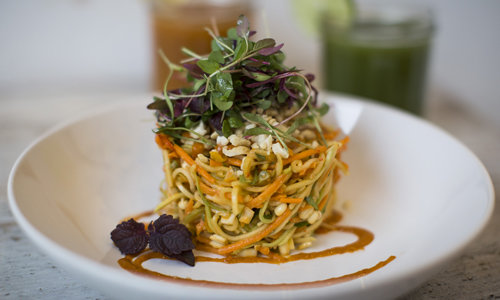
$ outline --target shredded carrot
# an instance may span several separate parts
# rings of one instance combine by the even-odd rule
[[[318,206],[318,208],[320,211],[323,210],[323,209],[325,206],[330,195],[328,193],[327,196],[326,194],[320,202]]]
[[[239,167],[241,167],[242,161],[242,160],[236,158],[230,157],[228,157],[227,160],[227,162],[231,165]]]
[[[323,130],[323,136],[324,136],[326,140],[332,140],[341,132],[338,130]]]
[[[196,235],[199,236],[201,232],[205,229],[205,223],[203,219],[202,219],[196,224],[195,228],[196,226]]]
[[[172,153],[171,151],[168,155],[169,158],[178,158],[178,157],[177,153],[172,151]]]
[[[348,143],[350,139],[349,136],[344,137],[342,140],[339,141],[342,145],[339,150],[342,151],[340,150],[345,150],[346,146],[347,148],[347,143]]]
[[[173,145],[169,139],[167,135],[159,133],[160,134],[156,134],[155,139],[155,141],[160,148],[163,149],[167,149],[172,150],[174,149]]]
[[[209,164],[212,167],[217,167],[222,166],[222,163],[214,160],[212,159],[210,159]]]
[[[261,205],[266,201],[283,185],[285,181],[288,177],[288,174],[281,174],[280,176],[263,191],[256,197],[251,200],[247,203],[248,208],[253,208],[257,207]]]
[[[259,246],[257,250],[259,252],[265,255],[268,255],[270,251],[269,247]]]
[[[200,182],[200,188],[201,192],[202,192],[209,195],[215,195],[217,194],[217,190],[211,187],[202,182]]]
[[[282,197],[284,198],[280,198],[279,201],[283,203],[300,203],[304,200],[301,198],[296,198],[286,197]]]
[[[303,201],[303,199],[301,198],[296,198],[288,197],[284,194],[278,194],[272,197],[271,196],[271,200],[278,201],[284,203],[299,203]]]
[[[187,204],[185,208],[185,211],[186,215],[190,213],[193,209],[194,202],[193,198],[190,198],[190,199]]]
[[[199,155],[197,154],[203,153],[204,149],[204,145],[202,143],[196,142],[192,144],[192,151],[191,155],[194,159],[195,158]]]
[[[319,146],[317,147],[318,148],[305,150],[292,156],[291,156],[287,159],[283,160],[283,165],[285,165],[291,163],[292,161],[301,159],[320,153],[324,152],[328,149],[324,146]]]
[[[208,244],[212,241],[208,238],[203,236],[198,235],[196,238],[196,240],[204,244]],[[200,224],[199,222],[198,224]]]
[[[194,165],[196,163],[195,162],[181,147],[174,143],[173,147],[175,151],[179,156],[180,157],[190,165]],[[198,173],[208,181],[213,184],[217,183],[216,182],[216,181],[206,170],[201,167],[197,165],[196,164],[196,169]]]
[[[254,235],[231,244],[223,246],[224,247],[219,248],[218,253],[222,255],[226,255],[230,253],[255,243],[261,240],[272,232],[286,220],[290,216],[291,212],[288,208],[283,214],[276,218],[274,222],[258,233]]]
[[[312,207],[310,204],[307,204],[299,208],[299,212],[301,212]]]

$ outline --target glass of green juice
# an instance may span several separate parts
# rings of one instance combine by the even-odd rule
[[[423,113],[426,76],[432,36],[434,31],[432,13],[428,8],[417,4],[407,3],[400,3],[356,2],[353,7],[351,17],[346,20],[339,21],[331,15],[325,13],[322,18],[322,48],[324,85],[327,90],[356,95],[386,103],[418,115]]]

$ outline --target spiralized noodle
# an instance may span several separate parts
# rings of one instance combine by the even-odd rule
[[[326,145],[318,145],[318,141],[302,139],[301,143],[293,142],[288,143],[289,154],[286,158],[271,151],[253,147],[247,147],[246,153],[230,157],[224,155],[223,147],[205,147],[205,151],[192,158],[191,164],[183,159],[184,151],[186,155],[191,155],[192,142],[174,147],[162,147],[165,178],[161,189],[163,196],[155,211],[159,213],[166,213],[179,218],[194,235],[197,242],[219,254],[252,256],[273,251],[287,256],[293,249],[303,249],[311,246],[314,241],[313,234],[328,213],[335,200],[334,183],[338,176],[338,170],[346,172],[346,165],[338,159],[343,148],[343,141],[326,140]],[[279,142],[273,136],[273,143]],[[230,150],[232,146],[223,146]]]

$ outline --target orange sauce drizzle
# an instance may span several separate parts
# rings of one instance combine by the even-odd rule
[[[385,260],[379,262],[373,266],[346,275],[309,282],[270,284],[234,283],[209,281],[205,280],[198,280],[168,275],[146,269],[141,265],[146,261],[152,259],[171,259],[163,254],[151,251],[146,251],[136,255],[128,255],[118,260],[119,265],[124,269],[131,272],[154,277],[176,283],[240,289],[249,288],[269,289],[290,288],[319,287],[352,280],[369,274],[383,267],[388,264],[396,258],[395,256],[390,256]],[[318,234],[323,234],[334,231],[346,232],[356,235],[357,240],[351,243],[341,246],[334,247],[317,252],[299,253],[284,257],[278,254],[271,254],[265,257],[242,257],[232,256],[218,257],[196,256],[196,262],[217,262],[230,264],[241,263],[262,263],[277,264],[286,263],[299,260],[307,260],[334,255],[358,251],[363,249],[373,241],[374,235],[366,229],[356,227],[336,225],[343,217],[338,211],[333,211],[330,216],[323,221],[323,225],[314,232]],[[139,216],[142,217],[147,216],[149,213],[144,213]],[[205,250],[204,248],[197,245],[198,250]]]

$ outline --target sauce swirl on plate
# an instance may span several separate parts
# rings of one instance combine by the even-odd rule
[[[170,259],[159,252],[146,251],[136,255],[128,255],[118,261],[119,265],[126,270],[131,272],[154,277],[172,282],[207,286],[214,287],[237,288],[247,288],[249,287],[263,289],[292,288],[319,287],[352,280],[369,274],[383,267],[393,261],[396,257],[391,255],[385,260],[381,261],[370,267],[360,270],[356,272],[326,279],[308,282],[270,284],[254,283],[234,283],[192,279],[163,274],[143,267],[143,263],[151,259]],[[373,241],[374,235],[369,231],[365,229],[357,227],[347,226],[337,224],[343,217],[338,211],[334,211],[330,216],[323,221],[323,225],[315,231],[318,235],[336,231],[353,234],[358,238],[353,242],[342,246],[338,246],[314,252],[303,252],[287,256],[283,256],[276,254],[264,257],[260,256],[254,257],[242,257],[232,256],[220,257],[196,256],[196,262],[213,262],[230,264],[241,263],[260,263],[279,264],[302,260],[307,260],[353,252],[358,251],[363,249]],[[144,213],[139,216],[144,217],[148,213]]]

